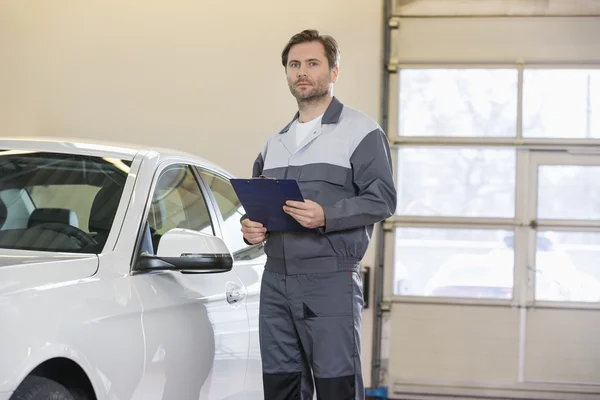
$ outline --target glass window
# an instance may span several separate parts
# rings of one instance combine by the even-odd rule
[[[578,70],[574,69],[562,70],[534,70],[530,69],[524,71],[523,84],[523,136],[535,138],[566,138],[570,139],[591,138],[600,138],[600,70]]]
[[[29,194],[34,204],[39,208],[67,208],[73,211],[77,217],[79,224],[79,228],[89,233],[90,231],[88,221],[90,216],[91,208],[93,202],[101,187],[85,185],[64,184],[60,185],[40,186],[40,185],[28,187]],[[74,197],[73,193],[78,193]]]
[[[568,165],[543,165],[538,167],[538,219],[572,219],[581,220],[600,219],[600,166]]]
[[[399,136],[443,136],[466,137],[516,137],[517,128],[518,73],[516,69],[402,69],[400,73],[399,114]]]
[[[600,269],[597,261],[600,256],[600,232],[572,232],[544,231],[537,234],[537,249],[535,257],[535,296],[537,300],[558,301],[600,302]]]
[[[219,208],[223,221],[223,229],[225,238],[234,256],[234,260],[247,260],[256,259],[264,256],[263,245],[250,246],[245,243],[241,231],[240,219],[245,213],[244,209],[228,179],[226,179],[207,170],[200,170],[201,177],[209,187],[215,198]]]
[[[113,223],[130,167],[130,161],[71,154],[57,154],[38,152],[23,152],[4,150],[0,153],[0,248],[81,253],[101,253]]]
[[[398,150],[398,193],[397,214],[404,215],[431,216],[484,217],[498,217],[513,218],[515,210],[514,198],[515,194],[516,154],[514,149],[435,148],[417,148],[403,147]]]
[[[152,197],[151,208],[148,217],[148,222],[153,250],[145,248],[141,250],[156,253],[160,239],[165,233],[174,228],[182,228],[194,230],[208,234],[214,235],[213,226],[207,204],[190,166],[178,164],[167,167],[160,175]]]
[[[478,229],[400,228],[396,228],[395,233],[396,240],[394,270],[394,295],[472,298],[511,299],[513,291],[514,257],[512,246],[513,232],[504,230]]]

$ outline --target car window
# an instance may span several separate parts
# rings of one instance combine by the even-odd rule
[[[79,228],[90,233],[89,223],[88,223],[93,202],[101,188],[95,186],[76,184],[67,184],[61,185],[57,184],[55,185],[41,185],[31,186],[26,188],[33,202],[37,208],[66,208],[73,211],[77,218],[79,224]]]
[[[176,228],[184,228],[214,235],[214,230],[207,204],[190,166],[181,164],[176,164],[168,167],[161,172],[152,196],[150,211],[147,220],[150,233],[145,233],[151,235],[152,249],[142,247],[141,251],[152,252],[156,254],[161,237],[170,230]]]
[[[103,249],[112,226],[131,164],[131,160],[119,160],[108,158],[70,154],[59,154],[33,151],[25,152],[9,150],[0,150],[0,243],[0,248],[77,253],[100,253]]]
[[[257,246],[250,246],[244,242],[241,230],[240,218],[245,214],[244,209],[235,192],[229,180],[206,169],[199,169],[200,175],[211,191],[215,198],[221,215],[223,220],[223,232],[228,245],[232,252],[235,260],[251,260],[259,258],[264,255],[262,244]]]

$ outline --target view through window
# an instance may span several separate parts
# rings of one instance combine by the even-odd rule
[[[525,139],[561,139],[568,140],[600,138],[600,69],[524,69],[520,80],[518,68],[437,69],[403,69],[399,71],[398,136],[416,138],[437,137],[440,143],[423,145],[403,144],[397,151],[398,217],[423,217],[435,224],[441,217],[459,220],[493,218],[507,226],[514,223],[518,175],[517,158],[518,146],[499,145],[489,139],[516,139],[519,135]],[[485,222],[476,228],[430,227],[409,226],[395,227],[394,295],[503,299],[512,299],[514,276],[514,229],[485,228]],[[535,275],[535,297],[539,300],[564,301],[600,301],[600,269],[594,261],[600,256],[600,232],[559,232],[539,230],[537,236]],[[544,165],[538,168],[537,219],[564,220],[600,220],[600,166]],[[444,138],[470,138],[470,144],[444,143]]]

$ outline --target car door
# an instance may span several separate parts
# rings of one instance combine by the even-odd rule
[[[143,379],[134,399],[185,399],[222,400],[243,396],[248,348],[248,327],[247,314],[242,302],[245,292],[243,283],[233,270],[225,273],[194,274],[169,271],[135,276],[137,293],[143,308],[141,319],[144,333],[145,351]],[[207,201],[205,192],[194,169],[189,164],[171,163],[160,168],[148,205],[139,243],[138,255],[143,252],[156,252],[162,236],[171,229],[184,228],[215,235],[221,234],[212,203]]]
[[[231,250],[234,260],[234,268],[246,287],[247,293],[246,308],[248,312],[250,335],[247,374],[245,387],[246,391],[246,399],[264,399],[262,383],[262,369],[260,353],[258,325],[260,290],[260,286],[266,260],[263,243],[251,246],[244,242],[241,230],[240,220],[245,212],[227,176],[219,172],[206,168],[198,168],[201,178],[208,187],[219,211],[218,217],[225,242]]]

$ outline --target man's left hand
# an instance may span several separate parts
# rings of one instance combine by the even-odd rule
[[[283,208],[286,213],[290,215],[304,227],[312,229],[324,226],[325,222],[324,210],[319,204],[310,200],[305,200],[304,202],[292,201],[287,201]]]

